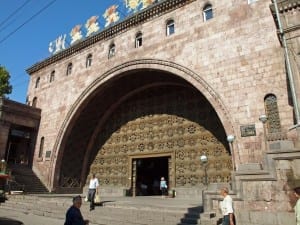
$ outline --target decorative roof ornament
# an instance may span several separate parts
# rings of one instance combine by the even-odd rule
[[[97,21],[99,17],[100,16],[93,16],[91,17],[90,17],[87,21],[85,25],[85,27],[87,30],[86,38],[87,37],[91,35],[91,34],[95,33],[100,29],[99,26],[98,21]]]
[[[60,35],[57,39],[49,43],[49,47],[48,49],[51,54],[55,54],[59,52],[60,51],[65,49],[65,44],[66,34],[62,35]]]
[[[158,0],[125,0],[125,7],[128,8],[129,11],[133,11],[133,13],[136,13],[138,11],[146,8],[154,3],[158,2]]]
[[[144,9],[156,2],[156,0],[142,0],[142,9]]]
[[[128,10],[128,12],[132,12],[135,13],[146,8],[155,3],[162,1],[163,0],[121,0],[124,2],[125,6]],[[114,23],[118,22],[120,19],[119,12],[117,11],[118,5],[113,5],[107,8],[103,16],[106,21],[105,27],[107,27]],[[86,33],[85,37],[88,37],[93,34],[99,31],[100,29],[98,22],[99,16],[94,15],[90,17],[85,24],[85,29]],[[65,49],[66,34],[60,36],[55,40],[49,43],[48,49],[51,54],[55,54]],[[71,45],[84,39],[82,33],[81,29],[82,25],[77,25],[70,31],[70,38],[68,35],[68,41],[71,37],[70,45]]]
[[[81,25],[77,25],[71,30],[70,34],[71,38],[71,45],[76,42],[82,39],[81,29]]]
[[[104,19],[105,17],[106,22],[105,27],[106,27],[112,24],[113,23],[117,22],[120,18],[118,12],[116,10],[118,7],[118,5],[114,5],[110,6],[110,7],[106,9],[105,13],[103,15]]]
[[[142,0],[125,0],[125,5],[127,9],[128,7],[129,11],[133,11],[134,13],[138,11],[139,9],[140,4],[141,6]]]

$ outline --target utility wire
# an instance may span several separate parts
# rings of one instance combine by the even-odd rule
[[[12,19],[8,24],[7,22],[5,26],[3,26],[0,30],[0,34],[2,32],[8,27],[15,22],[18,18],[16,18]]]
[[[5,23],[11,18],[19,11],[32,0],[28,0],[13,12],[5,19],[0,23],[0,27]]]
[[[48,4],[45,6],[40,10],[28,19],[14,30],[11,32],[6,36],[2,39],[0,40],[0,44],[2,43],[15,33],[25,25],[41,13],[49,7],[56,1],[58,0],[54,0],[52,1]]]

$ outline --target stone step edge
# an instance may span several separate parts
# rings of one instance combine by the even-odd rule
[[[131,205],[115,204],[111,204],[103,202],[102,205],[104,207],[109,208],[128,209],[132,209],[142,211],[148,211],[150,210],[154,212],[157,211],[162,212],[160,211],[168,212],[183,213],[198,214],[197,210],[195,210],[189,211],[189,208],[181,207],[183,208],[177,208],[170,206],[155,206],[155,208],[148,206],[141,207],[141,205]],[[58,202],[53,201],[49,201],[37,199],[30,201],[28,201],[23,199],[22,198],[20,202],[20,199],[16,199],[12,200],[10,198],[6,201],[9,203],[24,204],[29,204],[36,203],[39,205],[44,205],[42,204],[49,205],[53,205],[57,207],[61,206],[63,207],[66,205],[70,205],[70,199],[69,199],[65,201],[56,201]]]

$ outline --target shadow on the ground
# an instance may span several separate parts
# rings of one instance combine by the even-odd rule
[[[187,213],[185,213],[183,218],[181,218],[179,223],[176,225],[185,224],[199,224],[200,216],[201,213],[203,213],[203,207],[202,205],[198,205],[200,206],[192,207],[187,209]]]
[[[2,217],[0,217],[0,225],[24,225],[23,222],[8,218]]]
[[[116,202],[114,201],[102,201],[99,203],[95,203],[95,206],[102,206],[106,203],[112,202]],[[1,225],[1,224],[0,223],[0,225]]]

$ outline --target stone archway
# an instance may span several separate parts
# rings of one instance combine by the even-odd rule
[[[131,170],[127,168],[131,163],[129,158],[133,155],[141,158],[150,157],[154,157],[158,154],[169,154],[174,156],[171,162],[169,182],[173,188],[181,188],[185,187],[190,188],[203,185],[205,178],[204,170],[201,166],[199,158],[205,152],[208,156],[210,162],[208,168],[208,179],[210,183],[229,182],[232,168],[232,164],[228,146],[226,140],[226,135],[221,123],[212,107],[200,93],[191,87],[172,85],[162,85],[146,89],[130,97],[116,108],[98,131],[90,156],[89,162],[90,167],[89,171],[90,175],[94,172],[101,181],[101,188],[110,190],[118,188],[121,192],[124,188],[136,190],[135,182],[131,182]],[[147,187],[153,183],[147,181]]]
[[[130,65],[126,66],[113,71],[108,72],[112,77],[107,82],[107,77],[102,77],[103,85],[98,84],[97,88],[93,86],[100,81],[98,81],[92,86],[88,88],[88,92],[81,95],[88,97],[77,102],[74,109],[70,111],[70,117],[66,119],[65,124],[62,128],[58,137],[58,141],[63,137],[60,142],[60,148],[65,150],[58,151],[61,157],[57,157],[57,163],[53,158],[52,165],[56,167],[56,171],[52,175],[56,177],[60,177],[60,180],[54,180],[54,186],[65,185],[83,186],[87,175],[89,171],[89,167],[97,157],[95,153],[100,151],[100,144],[95,142],[99,133],[105,126],[104,124],[109,120],[118,107],[131,98],[124,99],[116,105],[116,102],[129,92],[133,96],[137,94],[136,90],[142,87],[149,90],[147,85],[152,84],[156,84],[153,86],[162,87],[172,86],[175,87],[183,87],[201,95],[203,102],[210,105],[209,110],[214,111],[215,116],[218,120],[217,127],[222,130],[222,140],[224,141],[226,136],[222,123],[228,127],[230,121],[224,120],[227,116],[226,111],[219,112],[223,121],[222,122],[210,102],[211,101],[207,101],[207,97],[215,104],[220,108],[221,102],[215,98],[212,90],[206,85],[205,87],[200,85],[208,96],[205,97],[189,83],[180,77],[170,73],[160,70],[138,69],[135,65],[135,70],[130,70]],[[71,176],[66,176],[65,183],[61,181],[66,170],[71,170],[72,167],[72,172]],[[171,67],[169,71],[175,70],[183,76],[183,72],[177,68]],[[223,150],[228,151],[226,143],[221,141]],[[74,166],[67,166],[66,162],[72,162]],[[195,176],[191,176],[187,180],[194,180]],[[91,107],[96,105],[101,105],[101,108]],[[75,148],[80,150],[74,155]],[[123,71],[126,67],[128,71]],[[122,94],[117,93],[122,90]],[[61,171],[60,176],[58,176],[59,171]],[[198,153],[193,155],[196,157]],[[81,173],[81,177],[77,176]],[[82,132],[83,128],[86,131]],[[232,126],[229,127],[230,131]],[[161,67],[161,63],[158,65]]]

